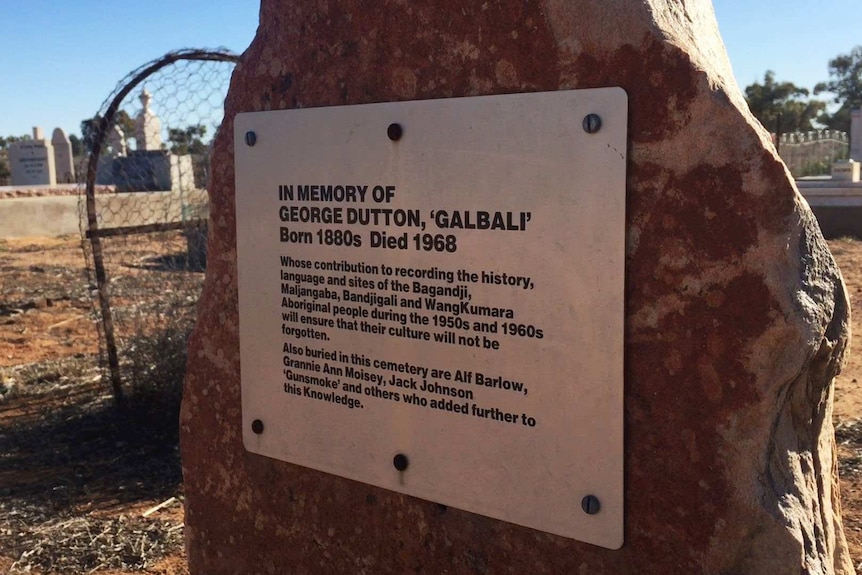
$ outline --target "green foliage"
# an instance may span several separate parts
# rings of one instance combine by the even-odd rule
[[[7,151],[10,144],[14,142],[29,140],[33,138],[29,135],[15,136],[0,136],[0,180],[4,181],[11,178],[11,170],[9,166],[8,155]]]
[[[32,136],[27,134],[19,136],[8,136],[4,137],[0,136],[0,150],[4,150],[8,149],[8,145],[14,142],[30,140],[32,139]]]
[[[802,131],[808,131],[814,129],[812,123],[825,109],[826,103],[816,100],[808,100],[809,93],[807,89],[801,88],[790,82],[776,82],[774,72],[768,70],[764,75],[764,84],[755,83],[746,87],[745,92],[746,100],[752,113],[770,131],[784,133]],[[778,120],[780,114],[780,127]]]
[[[851,104],[845,103],[837,110],[833,114],[823,113],[817,120],[827,128],[844,132],[849,132],[851,124]]]
[[[831,170],[832,162],[825,160],[821,160],[809,161],[802,165],[797,174],[794,174],[795,177],[802,177],[824,175],[830,174]]]
[[[75,157],[81,156],[83,153],[83,143],[81,139],[75,134],[70,134],[69,137],[70,142],[72,151],[72,155]]]
[[[842,105],[842,109],[846,108],[849,113],[850,109],[862,107],[862,46],[856,46],[847,54],[840,55],[829,62],[829,81],[820,83],[815,87],[815,93],[830,92],[834,94],[834,102]]]
[[[87,119],[81,121],[80,126],[82,137],[82,145],[85,152],[89,154],[91,152],[101,119],[98,115],[94,117]]]
[[[848,132],[850,128],[850,111],[855,108],[862,108],[862,46],[856,46],[847,54],[840,55],[829,62],[829,81],[817,84],[814,90],[815,94],[826,92],[834,93],[834,102],[842,105],[833,115],[823,114],[818,120],[829,128]]]
[[[82,137],[82,151],[89,153],[92,149],[98,129],[102,119],[100,115],[97,115],[92,118],[86,119],[81,121],[80,125]],[[127,147],[130,147],[130,140],[135,137],[135,120],[124,110],[119,110],[114,116],[114,125],[118,127],[122,130]],[[107,148],[103,143],[101,154],[107,153]]]
[[[173,153],[178,155],[197,154],[205,154],[207,151],[207,146],[202,139],[206,134],[206,126],[199,124],[187,126],[185,129],[177,129],[173,128],[169,129],[168,139],[171,143],[170,150]]]
[[[123,131],[127,146],[129,145],[129,140],[135,137],[136,129],[136,121],[123,109],[117,111],[114,117],[114,125],[118,126]]]
[[[830,157],[807,161],[797,170],[792,170],[794,177],[800,177],[826,175],[831,174],[833,163],[840,160],[844,160],[848,159],[849,151],[847,148],[842,151],[834,154]]]

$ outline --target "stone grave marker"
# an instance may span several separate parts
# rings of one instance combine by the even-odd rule
[[[852,159],[847,160],[841,160],[834,162],[833,161],[831,173],[833,181],[844,181],[854,183],[860,181],[860,162]]]
[[[54,151],[51,143],[45,139],[41,128],[33,127],[33,139],[14,142],[9,145],[8,153],[11,175],[11,182],[12,186],[23,185],[52,185],[56,184]]]
[[[150,105],[152,98],[151,94],[144,88],[141,93],[139,98],[142,104],[142,108],[136,117],[136,129],[135,133],[136,143],[136,149],[139,151],[159,151],[161,148],[161,121],[157,115],[151,110]]]
[[[71,143],[67,136],[61,128],[56,128],[53,132],[51,142],[53,148],[56,179],[58,183],[71,183],[75,181],[75,171],[74,167]]]
[[[124,157],[127,155],[127,151],[124,131],[119,125],[114,124],[109,130],[107,136],[108,148],[109,146],[108,154],[113,158],[120,157]]]
[[[853,574],[841,523],[832,414],[833,385],[849,343],[849,306],[842,280],[814,219],[735,84],[709,1],[640,0],[502,3],[421,0],[368,7],[357,0],[325,5],[311,0],[262,0],[258,35],[235,71],[212,161],[207,278],[190,347],[181,423],[189,564],[192,573],[529,573],[648,574],[688,573]],[[391,395],[369,399],[394,366],[437,368],[437,384],[476,392],[473,403],[507,392],[445,379],[473,358],[500,369],[500,381],[528,381],[528,399],[499,400],[502,406],[532,405],[539,414],[581,414],[528,446],[506,431],[486,435],[455,409],[435,415]],[[509,274],[516,268],[536,270],[538,297],[499,297],[496,307],[513,310],[512,333],[480,333],[501,347],[471,350],[418,337],[409,346],[392,342],[409,332],[457,332],[458,319],[491,323],[458,306],[439,308],[422,300],[402,326],[395,306],[371,295],[401,297],[359,263],[425,271],[425,278],[403,278],[427,288],[451,271],[475,298],[490,301],[496,288],[472,284],[472,273]],[[570,118],[540,97],[554,91],[581,93],[598,89],[627,94],[625,143],[604,145],[625,165],[625,218],[618,230],[609,214],[591,216],[603,189],[575,166],[555,180],[561,157],[584,163],[590,135],[602,137],[602,114],[593,117],[572,100]],[[592,374],[622,360],[622,498],[607,506],[571,486],[589,475],[589,460],[572,460],[581,448],[603,465],[616,461],[598,432],[611,414],[589,405],[619,382]],[[522,502],[506,482],[526,475],[530,498],[544,487],[555,502],[526,521],[515,512]],[[603,310],[582,303],[617,290],[624,299],[624,321],[594,332]],[[508,94],[536,103],[492,113],[460,104]],[[626,274],[614,276],[585,257],[619,244]],[[623,523],[619,541],[590,539],[590,520],[603,521],[618,512]],[[357,403],[392,402],[375,421],[351,428]],[[419,210],[418,229],[406,232],[388,209]],[[394,375],[430,403],[428,376]],[[400,441],[434,460],[376,448]],[[377,209],[374,224],[349,219],[348,209]],[[381,205],[351,201],[365,184]],[[499,236],[477,227],[480,210],[489,228],[501,212]],[[321,373],[344,360],[361,373]],[[568,514],[577,527],[569,532],[551,525]],[[622,337],[622,351],[592,356],[574,346],[606,353]],[[248,355],[248,339],[268,349],[263,356]],[[345,459],[321,465],[329,448]],[[340,384],[337,391],[318,386],[327,378]],[[473,482],[463,466],[473,452]]]

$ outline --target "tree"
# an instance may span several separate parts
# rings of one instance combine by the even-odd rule
[[[92,149],[97,132],[102,118],[99,114],[93,117],[93,118],[82,120],[80,124],[81,129],[83,150],[89,153]],[[131,148],[129,140],[135,137],[136,124],[126,111],[121,109],[116,112],[114,116],[114,125],[121,129],[123,133],[127,148]],[[103,142],[102,153],[107,153],[106,147]]]
[[[114,117],[114,124],[122,129],[127,148],[131,148],[129,140],[135,138],[136,130],[136,121],[123,109],[117,111]]]
[[[95,138],[101,119],[100,115],[93,116],[93,118],[82,120],[80,124],[80,128],[82,136],[82,143],[84,151],[88,154],[90,153],[93,147]]]
[[[69,134],[69,138],[71,146],[72,151],[72,155],[75,157],[83,155],[83,144],[81,138],[74,134]]]
[[[790,82],[776,82],[774,72],[770,70],[764,74],[764,84],[755,83],[745,88],[746,100],[752,113],[769,130],[775,132],[787,132],[808,131],[813,129],[812,121],[816,120],[821,112],[825,110],[826,104],[818,100],[808,100],[809,91]],[[780,114],[781,121],[779,126],[778,119]]]
[[[8,151],[9,144],[20,141],[30,140],[33,138],[28,134],[18,136],[0,136],[0,180],[5,180],[11,177],[11,173],[9,165]]]
[[[184,155],[188,154],[199,155],[207,153],[207,146],[202,140],[206,133],[206,126],[199,124],[188,126],[184,129],[179,129],[173,128],[169,129],[168,140],[173,144],[169,147],[171,152],[178,155]]]
[[[32,136],[28,134],[25,134],[20,136],[12,136],[0,137],[0,150],[6,150],[9,144],[20,141],[32,140]]]
[[[862,46],[856,46],[847,54],[840,55],[829,62],[829,81],[820,83],[815,86],[814,93],[829,92],[834,94],[834,102],[842,105],[834,114],[822,114],[818,120],[829,128],[849,132],[850,128],[850,111],[855,108],[862,108]]]

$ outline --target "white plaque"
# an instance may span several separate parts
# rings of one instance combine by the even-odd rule
[[[248,451],[510,522],[610,548],[619,548],[623,541],[623,323],[627,96],[621,88],[608,88],[238,114],[235,121],[236,199],[243,436]]]

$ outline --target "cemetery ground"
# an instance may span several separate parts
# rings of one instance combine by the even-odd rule
[[[120,575],[143,572],[164,575],[187,575],[183,544],[182,484],[176,425],[176,386],[164,390],[145,387],[130,395],[130,411],[120,416],[114,407],[111,391],[98,370],[98,342],[91,301],[92,286],[85,270],[80,237],[0,240],[0,573],[94,573]],[[862,339],[857,338],[847,365],[836,383],[834,419],[839,447],[839,464],[844,525],[854,564],[862,568]],[[841,239],[828,242],[844,274],[853,306],[862,301],[862,240]],[[138,264],[163,254],[145,235],[128,244],[126,263]],[[108,274],[119,283],[142,278],[147,266],[118,264]],[[862,311],[853,314],[853,332],[862,335]]]
[[[182,484],[176,425],[181,370],[161,379],[169,383],[162,388],[152,383],[130,391],[128,412],[120,414],[114,406],[113,397],[98,368],[98,340],[91,300],[93,286],[86,273],[80,237],[0,240],[0,573],[98,573],[116,575],[138,572],[172,575],[188,573],[183,548]],[[126,246],[126,257],[107,270],[120,306],[124,305],[121,286],[129,282],[160,280],[145,263],[163,256],[162,246],[146,236],[138,236]],[[136,341],[144,357],[156,359],[162,351],[154,341]],[[160,297],[162,292],[153,285],[153,296]]]

